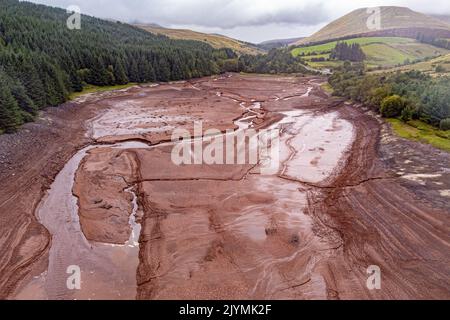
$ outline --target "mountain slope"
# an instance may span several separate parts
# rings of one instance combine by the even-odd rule
[[[215,34],[208,34],[185,29],[173,29],[165,28],[153,25],[136,24],[136,27],[138,27],[154,34],[158,34],[167,36],[173,39],[186,40],[191,40],[200,41],[208,44],[217,49],[224,48],[230,48],[239,54],[259,54],[264,53],[262,50],[251,44],[221,35]]]
[[[450,24],[450,15],[441,15],[431,14],[433,15],[429,15],[437,19]]]
[[[381,19],[381,30],[370,30],[366,24],[372,14],[367,12],[367,8],[358,9],[332,22],[316,33],[309,37],[296,42],[296,45],[302,45],[310,43],[316,43],[347,38],[361,36],[398,36],[403,37],[416,38],[419,33],[444,38],[450,38],[450,24],[430,16],[410,10],[409,8],[401,7],[385,6],[387,7],[380,7]]]

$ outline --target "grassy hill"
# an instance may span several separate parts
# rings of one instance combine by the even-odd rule
[[[448,50],[435,47],[431,45],[421,43],[413,39],[397,37],[363,37],[345,40],[348,44],[355,43],[360,44],[367,58],[365,61],[368,67],[393,67],[408,61],[412,62],[421,59],[438,56],[449,53]],[[333,68],[341,64],[341,61],[316,61],[320,58],[328,59],[331,51],[336,45],[337,41],[332,41],[323,44],[300,47],[292,50],[293,56],[300,56],[307,61],[310,66],[316,68]]]
[[[418,33],[432,34],[444,38],[449,37],[450,33],[450,23],[421,13],[416,12],[404,7],[385,6],[387,7],[381,7],[381,30],[375,31],[368,29],[367,22],[370,16],[366,8],[358,9],[332,22],[316,33],[309,37],[296,42],[295,45],[301,45],[341,39],[368,36],[400,36],[412,38],[416,38]]]
[[[229,48],[233,49],[236,53],[241,54],[252,54],[252,55],[264,53],[264,51],[255,45],[234,39],[222,35],[214,34],[209,34],[183,29],[173,29],[165,28],[153,25],[135,25],[138,27],[154,34],[159,34],[167,36],[172,39],[185,40],[194,40],[204,42],[209,44],[213,47],[218,49],[223,48]]]

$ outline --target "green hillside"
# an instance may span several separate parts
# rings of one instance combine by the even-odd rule
[[[369,67],[392,67],[409,61],[410,62],[430,57],[434,57],[449,53],[450,51],[445,49],[435,47],[431,45],[421,43],[414,39],[395,37],[364,37],[345,40],[349,44],[356,43],[361,45],[362,49],[366,55],[366,65]],[[339,61],[317,61],[322,58],[328,60],[332,50],[336,45],[338,41],[333,41],[324,44],[300,47],[292,50],[292,54],[296,57],[300,56],[303,59],[312,67],[317,68],[334,68],[343,63]]]

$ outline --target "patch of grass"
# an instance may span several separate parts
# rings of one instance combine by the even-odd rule
[[[328,82],[324,83],[321,86],[324,91],[330,94],[331,94],[335,91],[334,90]]]
[[[450,152],[450,131],[442,131],[436,128],[421,121],[415,120],[405,123],[398,119],[387,119],[396,134],[401,137],[411,140],[420,142],[427,143],[437,148],[445,151]]]
[[[135,83],[129,83],[124,85],[106,86],[101,86],[87,85],[84,87],[82,92],[75,92],[70,94],[69,99],[69,100],[73,100],[79,97],[89,93],[102,92],[108,91],[125,89],[133,86],[137,84]]]
[[[317,69],[328,68],[333,69],[341,66],[345,63],[342,61],[326,61],[322,62],[308,62],[308,65],[313,68]]]
[[[394,47],[385,44],[379,43],[375,43],[363,47],[363,50],[366,55],[367,59],[367,63],[384,66],[391,66],[404,63],[406,59],[414,60],[415,56],[406,53]]]

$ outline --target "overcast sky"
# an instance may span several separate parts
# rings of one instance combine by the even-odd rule
[[[156,23],[168,28],[186,28],[209,33],[219,33],[250,42],[258,43],[266,40],[307,36],[318,30],[329,22],[356,8],[387,5],[407,6],[414,10],[426,13],[450,14],[450,0],[435,0],[429,1],[417,0],[256,0],[30,0],[34,2],[65,8],[71,5],[78,5],[83,13],[103,18],[109,18],[129,22]]]

